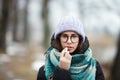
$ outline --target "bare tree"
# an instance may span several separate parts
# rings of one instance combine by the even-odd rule
[[[43,1],[42,6],[42,15],[43,23],[44,27],[43,25],[44,29],[44,36],[43,45],[44,47],[48,47],[48,44],[49,40],[48,42],[50,35],[50,31],[48,17],[48,0],[41,0]]]
[[[26,41],[28,41],[28,20],[27,22],[28,16],[27,18],[28,14],[28,8],[29,0],[25,0],[24,3],[26,4],[22,6],[24,6],[20,11],[18,3],[20,2],[18,0],[14,0],[13,5],[13,12],[14,16],[12,16],[13,18],[13,22],[12,20],[13,26],[13,41],[18,41],[16,42],[23,41],[21,42]],[[20,27],[19,25],[18,27],[18,24],[22,25],[23,29],[22,30],[23,33],[20,35],[18,35],[18,31]]]
[[[0,23],[0,51],[1,51],[5,52],[6,50],[6,32],[8,20],[9,10],[9,6],[10,0],[4,0],[0,1],[2,2],[1,14],[1,16],[0,20],[1,18]]]
[[[15,15],[11,17],[13,17],[13,22],[12,20],[13,24],[13,41],[17,41],[17,35],[18,23],[18,0],[13,0],[13,9],[12,7],[13,11],[13,15]]]
[[[24,21],[23,19],[24,23],[24,41],[28,41],[29,35],[28,36],[29,31],[28,28],[29,30],[28,25],[28,10],[29,0],[25,0],[25,5],[24,12],[23,17],[24,15]]]

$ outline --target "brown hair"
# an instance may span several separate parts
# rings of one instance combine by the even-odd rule
[[[87,38],[88,37],[85,37],[85,41],[83,43],[83,40],[81,36],[79,36],[79,43],[77,49],[71,54],[82,53],[83,53],[87,50],[89,46],[89,42]],[[60,52],[62,51],[62,47],[60,43],[60,35],[62,34],[59,34],[56,39],[52,39],[54,38],[54,34],[52,37],[51,42],[51,46],[55,48]]]

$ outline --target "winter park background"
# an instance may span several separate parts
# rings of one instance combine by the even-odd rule
[[[120,31],[120,0],[11,0],[7,2],[7,0],[1,0],[0,1],[0,19],[1,19],[3,5],[9,5],[9,15],[7,23],[6,42],[6,48],[5,52],[0,51],[0,80],[36,80],[38,70],[44,63],[45,58],[44,55],[45,50],[46,50],[50,43],[50,38],[57,26],[59,20],[62,16],[73,15],[74,15],[80,18],[81,22],[84,24],[85,32],[90,42],[90,47],[91,47],[93,51],[93,55],[100,63],[104,72],[106,80],[109,80],[110,75],[112,66],[116,55],[117,49],[117,41]],[[6,1],[7,3],[2,4],[4,3],[2,2]],[[14,31],[15,29],[15,35],[13,35]]]

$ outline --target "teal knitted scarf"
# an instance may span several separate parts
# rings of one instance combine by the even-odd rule
[[[72,59],[70,69],[69,69],[71,76],[72,80],[95,80],[96,66],[96,62],[94,58],[92,56],[92,52],[90,48],[89,48],[84,52],[86,53],[81,54],[77,53],[79,54],[72,55]],[[45,75],[47,80],[50,80],[50,78],[53,74],[55,70],[55,69],[59,64],[59,58],[60,60],[59,51],[56,49],[51,47],[47,50],[46,55],[45,70]]]

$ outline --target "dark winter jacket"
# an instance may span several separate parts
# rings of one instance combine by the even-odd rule
[[[68,70],[62,69],[58,67],[57,67],[52,77],[50,78],[54,78],[51,80],[72,80],[70,76],[70,72]],[[104,77],[104,75],[99,63],[97,62],[96,61],[97,66],[96,64],[96,75],[95,80],[105,80]],[[45,72],[44,67],[43,65],[39,70],[37,77],[37,80],[46,80],[45,76]]]

